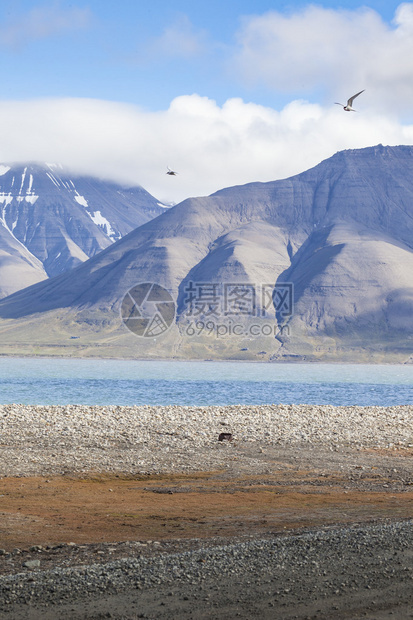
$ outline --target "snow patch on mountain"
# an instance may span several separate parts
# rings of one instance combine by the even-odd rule
[[[0,164],[0,176],[1,176],[7,173],[11,168],[8,166],[7,166]]]
[[[52,170],[58,169],[63,170],[63,165],[59,163],[52,163],[46,162],[46,166],[47,166]]]
[[[24,200],[28,202],[33,205],[37,200],[39,197],[39,196],[32,194],[33,195],[28,195],[24,197]]]
[[[102,217],[101,211],[96,211],[92,213],[94,214],[89,214],[93,222],[100,227],[104,229],[107,236],[113,240],[117,237],[115,232],[111,226],[110,222],[103,216]]]
[[[20,195],[22,192],[26,175],[27,169],[27,167],[25,167],[22,175],[22,179],[20,188],[19,193]]]
[[[11,203],[13,199],[13,196],[9,193],[0,192],[0,202],[3,202],[5,206]]]
[[[84,196],[79,195],[75,195],[74,198],[75,199],[77,203],[86,208],[88,207],[88,203]]]
[[[56,179],[51,173],[48,172],[46,173],[49,179],[53,182],[55,186],[59,188],[60,186],[59,182]]]

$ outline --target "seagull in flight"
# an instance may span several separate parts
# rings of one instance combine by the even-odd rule
[[[176,176],[178,173],[170,169],[168,165],[167,169],[168,169],[166,173],[168,175],[172,176]]]
[[[335,104],[342,106],[345,111],[355,111],[352,106],[353,106],[353,102],[355,98],[359,96],[365,89],[361,91],[349,98],[346,105],[345,105],[341,103],[335,102]]]

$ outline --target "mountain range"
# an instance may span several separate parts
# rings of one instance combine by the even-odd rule
[[[186,200],[135,229],[73,269],[17,292],[0,301],[0,352],[14,351],[27,353],[159,357],[289,360],[413,361],[413,146],[384,147],[380,145],[363,149],[342,151],[309,170],[284,180],[226,188],[210,196]],[[165,288],[177,306],[177,316],[169,330],[149,339],[132,333],[121,316],[125,295],[141,283],[155,283]],[[148,296],[134,307],[136,326],[151,306]],[[152,309],[161,307],[152,300]]]
[[[133,229],[164,212],[166,208],[141,187],[127,188],[95,178],[72,175],[60,165],[52,164],[26,163],[20,164],[0,165],[0,297],[4,297],[21,288],[59,274],[73,268],[112,244]]]

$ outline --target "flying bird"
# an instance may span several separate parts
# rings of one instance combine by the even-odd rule
[[[365,90],[362,90],[348,99],[347,104],[345,105],[341,103],[335,102],[335,104],[342,106],[345,111],[355,111],[352,106],[353,106],[353,102],[355,98],[359,96]]]
[[[168,167],[167,166],[168,172],[167,170],[166,174],[172,176],[176,176],[178,173],[172,170]]]

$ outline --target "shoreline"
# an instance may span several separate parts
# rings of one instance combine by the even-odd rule
[[[351,366],[349,365],[364,366],[369,365],[374,366],[413,366],[413,356],[411,356],[405,361],[386,362],[384,361],[377,362],[371,361],[352,361],[336,359],[329,360],[317,359],[305,359],[305,356],[299,359],[236,359],[230,358],[226,359],[220,358],[191,358],[187,357],[183,358],[177,357],[123,357],[89,356],[63,355],[22,354],[4,353],[0,352],[0,360],[9,358],[18,359],[40,359],[52,361],[58,359],[71,360],[104,361],[171,362],[194,363],[245,363],[269,365],[321,365],[336,366],[340,365]]]

